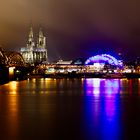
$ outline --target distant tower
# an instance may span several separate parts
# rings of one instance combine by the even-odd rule
[[[42,63],[43,61],[47,61],[48,59],[47,55],[46,42],[46,38],[43,33],[41,28],[40,28],[36,43],[35,45],[33,30],[31,25],[28,37],[28,39],[26,47],[22,48],[21,49],[21,54],[22,54],[24,59],[26,63],[33,64],[33,65],[37,63],[38,65],[38,63]]]
[[[45,48],[46,46],[46,36],[45,38],[42,31],[42,27],[41,29],[40,27],[39,34],[37,42],[37,47],[40,48]]]
[[[21,48],[21,53],[26,63],[31,63],[29,64],[34,63],[33,52],[35,45],[34,39],[32,26],[31,25],[29,32],[28,38],[26,46],[27,47]]]
[[[34,39],[32,26],[31,25],[28,38],[27,47],[31,49],[33,49],[35,45]]]
[[[38,36],[37,41],[37,46],[36,44],[37,48],[38,52],[39,52],[37,56],[37,58],[38,62],[47,61],[48,59],[46,45],[46,38],[43,33],[42,31],[42,27],[41,29],[40,27]]]

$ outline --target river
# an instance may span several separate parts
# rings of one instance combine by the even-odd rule
[[[61,79],[41,78],[36,79],[30,79],[22,81],[12,81],[6,84],[0,86],[0,139],[3,140],[62,140],[117,140],[140,139],[140,79],[100,79],[96,78],[82,79]]]

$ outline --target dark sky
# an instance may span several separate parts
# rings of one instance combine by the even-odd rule
[[[109,52],[114,53],[122,52],[123,55],[127,57],[133,57],[140,56],[140,0],[9,0],[1,0],[0,7],[0,43],[5,49],[18,50],[26,45],[30,23],[32,23],[35,34],[37,35],[40,25],[47,36],[48,33],[48,53],[50,60],[61,58],[67,59],[81,57],[88,57],[95,54],[105,52]]]

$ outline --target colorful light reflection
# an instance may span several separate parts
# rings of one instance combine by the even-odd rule
[[[86,109],[86,114],[85,112],[87,122],[85,122],[90,124],[90,126],[91,127],[87,128],[88,133],[92,135],[93,132],[96,127],[96,130],[98,126],[100,126],[99,128],[102,132],[101,137],[105,140],[119,140],[119,137],[117,136],[120,136],[121,130],[118,122],[120,122],[119,119],[120,111],[117,109],[120,108],[120,84],[120,79],[86,79],[84,83],[85,93],[86,97],[86,105],[85,103]]]
[[[86,87],[86,92],[88,95],[92,93],[94,96],[98,95],[102,93],[103,94],[110,95],[110,94],[114,95],[112,94],[117,94],[119,92],[120,86],[120,80],[118,79],[100,79],[97,78],[93,79],[86,79],[86,84],[85,89]]]
[[[87,93],[89,96],[91,94],[95,96],[96,97],[98,97],[100,93],[100,79],[98,79],[94,78],[96,79],[86,79],[86,83]]]

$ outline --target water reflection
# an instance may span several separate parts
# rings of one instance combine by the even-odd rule
[[[18,82],[14,81],[13,81],[9,83],[9,88],[10,94],[16,94],[17,92],[17,86]]]
[[[91,94],[92,96],[92,93],[94,97],[99,97],[100,91],[100,80],[98,79],[86,79],[86,90],[87,88],[86,92],[89,96]]]
[[[137,130],[139,136],[140,100],[140,79],[82,79],[59,79],[39,78],[37,79],[31,79],[17,82],[15,81],[0,86],[0,123],[1,125],[0,130],[1,134],[0,139],[18,139],[18,137],[25,139],[50,139],[54,136],[61,139],[67,139],[69,135],[71,139],[80,139],[91,140],[95,139],[104,140],[120,140],[122,132],[128,132],[124,135],[129,137],[129,132],[135,135],[135,130]]]
[[[18,119],[19,115],[18,117],[19,113],[18,115],[19,110],[18,106],[19,108],[18,99],[18,95],[15,95],[16,94],[16,90],[11,93],[14,94],[14,95],[9,95],[8,98],[8,103],[7,105],[9,109],[6,111],[8,111],[7,113],[8,117],[7,119],[8,127],[8,131],[9,135],[11,138],[15,138],[17,137],[18,129]]]
[[[19,82],[13,81],[6,84],[1,87],[0,86],[0,91],[2,91],[0,95],[0,102],[1,100],[0,107],[0,120],[1,128],[3,128],[2,133],[6,134],[1,138],[3,139],[17,139],[18,135],[18,125],[19,109],[18,92],[18,86]],[[5,117],[1,118],[3,117],[1,116],[7,116]]]
[[[92,131],[98,131],[96,132],[102,131],[101,134],[94,136],[95,137],[99,139],[109,140],[119,140],[120,133],[121,131],[120,129],[121,127],[119,123],[120,109],[119,111],[120,105],[120,99],[119,95],[120,91],[120,80],[118,79],[86,79],[84,85],[85,90],[86,94],[86,101],[85,99],[86,111],[85,115],[86,117],[86,123],[90,124],[89,125],[89,127],[87,129],[88,136],[93,136],[93,132],[95,134],[97,133]]]

